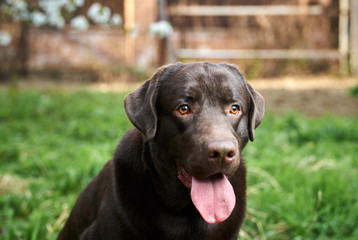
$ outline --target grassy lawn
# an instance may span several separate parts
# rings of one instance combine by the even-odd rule
[[[67,217],[79,193],[111,156],[120,138],[131,126],[124,112],[122,101],[125,93],[103,93],[80,90],[37,90],[33,89],[21,90],[9,87],[0,89],[0,239],[55,239]],[[257,129],[254,143],[250,143],[245,150],[245,157],[248,168],[248,211],[246,220],[239,239],[358,239],[358,118],[326,116],[315,118],[310,118],[294,113],[278,116],[268,114],[261,126]]]

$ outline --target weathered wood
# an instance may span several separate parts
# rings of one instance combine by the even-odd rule
[[[194,49],[182,48],[177,51],[177,58],[200,59],[316,59],[339,60],[341,68],[341,73],[348,74],[348,56],[351,56],[351,64],[358,73],[358,50],[357,37],[348,35],[358,31],[357,7],[350,10],[355,12],[351,18],[351,28],[349,33],[349,1],[354,2],[355,5],[358,5],[357,0],[339,0],[339,46],[335,49],[321,49],[317,50],[313,49]],[[172,16],[222,16],[226,17],[231,16],[287,16],[324,15],[324,9],[322,5],[304,6],[297,5],[293,6],[284,5],[258,6],[188,6],[181,5],[169,7],[169,14]]]
[[[158,65],[163,65],[166,63],[174,63],[176,60],[174,51],[172,45],[171,37],[170,35],[160,40],[159,53]],[[163,20],[168,21],[168,15],[166,10],[167,8],[167,4],[166,0],[158,0],[159,18],[159,20]],[[161,47],[165,45],[165,48]]]
[[[174,6],[169,8],[169,14],[173,16],[175,15],[184,16],[246,16],[269,15],[281,16],[296,15],[320,15],[324,12],[322,6],[318,5],[305,7],[303,12],[303,8],[299,6],[274,5],[272,6]]]
[[[350,5],[351,3],[350,12],[350,62],[352,69],[352,73],[358,76],[358,1],[356,0],[351,0]]]
[[[338,41],[339,39],[339,45],[338,49],[340,54],[341,54],[340,63],[340,70],[342,74],[348,74],[348,64],[349,42],[349,0],[340,0],[339,3],[339,36]]]
[[[178,58],[186,59],[328,59],[332,60],[336,59],[340,59],[341,55],[337,50],[318,50],[296,49],[263,49],[259,50],[247,49],[182,49],[184,48],[178,50],[177,54]]]
[[[125,56],[127,62],[131,64],[135,64],[135,39],[133,35],[131,32],[135,27],[135,0],[125,0],[124,3],[124,28],[126,33],[125,36],[124,44]]]
[[[124,27],[126,30],[130,30],[134,28],[135,26],[135,0],[124,0]]]

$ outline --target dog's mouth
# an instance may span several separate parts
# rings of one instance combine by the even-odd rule
[[[177,163],[178,175],[178,179],[183,183],[185,187],[190,188],[192,187],[192,175],[187,172],[182,166]]]
[[[190,174],[181,166],[177,163],[178,174],[178,178],[186,187],[191,189],[191,198],[194,205],[197,209],[205,221],[212,224],[221,222],[226,220],[231,214],[235,206],[236,201],[236,197],[233,188],[226,175],[219,173],[208,177],[203,179],[199,179],[195,177]]]

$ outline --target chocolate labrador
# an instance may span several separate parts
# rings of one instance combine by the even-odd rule
[[[254,130],[262,121],[264,114],[264,98],[248,84],[235,66],[228,64],[214,64],[206,63],[178,63],[162,67],[147,81],[135,91],[127,95],[124,101],[125,109],[129,119],[135,127],[128,131],[119,144],[113,157],[80,195],[64,227],[60,233],[58,239],[170,239],[192,239],[219,240],[237,239],[240,227],[245,216],[246,194],[245,165],[241,157],[243,148],[249,140],[254,141]]]

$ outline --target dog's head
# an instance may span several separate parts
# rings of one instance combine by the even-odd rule
[[[151,147],[155,174],[161,179],[168,182],[172,190],[166,191],[175,194],[185,188],[191,189],[191,198],[194,204],[205,220],[210,223],[223,221],[229,216],[235,204],[235,196],[228,180],[239,168],[241,151],[249,140],[253,141],[255,128],[261,123],[264,115],[264,101],[261,95],[248,84],[235,66],[228,64],[194,63],[183,64],[178,63],[161,67],[153,76],[138,89],[125,97],[125,107],[128,117],[135,127],[141,131]],[[210,205],[215,202],[222,202],[214,207]]]

